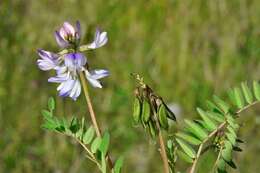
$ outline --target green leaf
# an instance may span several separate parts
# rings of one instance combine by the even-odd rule
[[[227,103],[218,97],[219,96],[214,95],[213,98],[214,102],[218,105],[223,112],[226,113],[229,111],[230,107]]]
[[[221,113],[222,113],[221,109],[219,109],[217,105],[214,103],[208,100],[207,102],[207,106],[212,112]]]
[[[226,133],[226,136],[227,138],[234,147],[236,143],[236,135],[234,135],[230,133]]]
[[[188,142],[189,143],[193,145],[197,145],[201,144],[202,141],[201,141],[195,137],[191,134],[179,132],[176,134],[176,136],[181,138]]]
[[[196,153],[192,147],[187,144],[182,140],[178,138],[176,138],[177,143],[178,143],[185,153],[191,158],[195,158]]]
[[[259,82],[255,81],[253,83],[253,89],[255,97],[259,102],[260,100],[260,86]]]
[[[222,154],[223,159],[227,162],[231,161],[232,159],[232,150],[233,148],[231,142],[230,142],[226,140],[225,143],[224,149],[223,149],[221,154]]]
[[[242,90],[245,97],[247,103],[251,104],[253,101],[253,95],[247,84],[248,83],[243,82],[245,83],[241,83]]]
[[[52,113],[46,110],[42,110],[41,112],[43,116],[45,119],[46,120],[53,120],[52,117],[53,117]]]
[[[120,173],[121,171],[121,169],[123,165],[123,157],[118,157],[120,158],[116,160],[114,167],[114,173]]]
[[[188,155],[183,152],[179,150],[177,150],[177,154],[180,158],[188,163],[192,163],[193,161],[193,159],[188,156]]]
[[[243,108],[245,103],[244,102],[244,98],[242,97],[242,93],[240,89],[241,88],[236,87],[235,89],[234,87],[234,95],[236,102],[236,106],[241,109],[242,108]]]
[[[100,145],[102,140],[100,137],[96,137],[92,143],[91,146],[91,151],[92,153],[96,153],[98,148],[99,148]]]
[[[205,140],[203,139],[207,138],[208,133],[201,128],[203,127],[201,127],[197,124],[196,123],[186,119],[187,120],[184,120],[187,125],[188,125],[187,130],[191,133],[193,134],[201,140]]]
[[[84,133],[83,140],[84,144],[88,144],[91,143],[91,142],[93,139],[95,135],[95,131],[93,127],[94,126],[90,126],[86,132]]]
[[[220,123],[224,122],[225,120],[225,118],[223,114],[212,112],[207,112],[207,115],[211,118]]]
[[[52,111],[55,109],[55,101],[53,97],[50,97],[48,100],[48,108],[51,112]]]
[[[100,143],[99,149],[102,153],[102,154],[106,155],[109,147],[110,137],[109,133],[107,132],[105,132],[104,136],[102,138],[101,145]]]
[[[199,114],[205,123],[205,127],[210,131],[212,131],[216,129],[217,127],[215,123],[209,118],[206,112],[199,108],[197,108],[197,110]]]
[[[219,159],[217,163],[218,171],[220,173],[226,173],[226,164],[225,159],[224,161],[221,157],[221,159]]]
[[[74,116],[72,120],[69,128],[73,134],[76,133],[79,129],[80,127],[79,120],[75,117]]]

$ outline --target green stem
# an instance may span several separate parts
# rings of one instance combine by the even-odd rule
[[[97,122],[96,117],[92,104],[89,94],[88,90],[87,83],[86,79],[83,73],[84,72],[80,72],[80,77],[84,92],[85,97],[87,102],[88,108],[92,122],[93,125],[96,132],[96,135],[99,137],[101,137],[101,131],[99,127]],[[108,153],[107,155],[107,159],[108,165],[111,170],[113,170],[113,164],[111,159]]]

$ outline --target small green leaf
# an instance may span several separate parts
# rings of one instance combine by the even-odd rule
[[[255,97],[259,102],[260,100],[260,86],[259,82],[255,81],[253,83],[253,89]]]
[[[217,165],[218,169],[218,173],[226,173],[226,164],[225,160],[223,160],[222,158],[218,160]]]
[[[79,129],[80,127],[79,120],[75,117],[74,116],[72,120],[69,128],[73,134],[76,133]]]
[[[236,143],[236,134],[234,137],[234,135],[230,133],[226,133],[226,136],[227,138],[234,147]]]
[[[96,137],[92,143],[91,146],[91,151],[92,153],[96,153],[98,148],[99,148],[100,145],[102,140],[100,137]]]
[[[179,150],[177,150],[177,155],[184,161],[188,163],[192,163],[193,161],[193,159],[188,156],[188,155],[183,152]]]
[[[184,120],[187,125],[188,125],[187,130],[191,133],[193,134],[201,140],[205,139],[207,137],[208,133],[201,128],[203,127],[201,127],[197,124],[196,123],[186,119],[187,120]]]
[[[232,150],[233,148],[231,142],[230,142],[226,140],[225,143],[224,149],[223,149],[221,154],[222,154],[223,159],[227,162],[231,161],[232,159]]]
[[[99,149],[102,153],[102,154],[106,155],[109,147],[110,137],[109,133],[107,132],[105,132],[104,136],[102,138],[101,145],[100,143]]]
[[[242,90],[244,95],[247,102],[247,103],[251,104],[253,101],[253,95],[247,84],[248,83],[243,82],[245,83],[241,83]]]
[[[177,143],[178,143],[185,153],[191,158],[195,158],[196,153],[192,147],[187,144],[182,140],[178,138],[176,138]]]
[[[123,165],[123,157],[118,157],[120,158],[116,160],[114,167],[114,173],[120,173],[121,171],[121,169]]]
[[[53,116],[52,113],[46,110],[42,110],[41,112],[43,116],[46,120],[50,120],[51,118],[51,121]]]
[[[229,111],[230,107],[227,103],[218,97],[219,96],[214,95],[213,98],[214,102],[218,105],[223,112],[226,113]]]
[[[221,109],[219,109],[217,105],[214,103],[208,100],[207,102],[207,106],[212,112],[221,113],[222,113]]]
[[[234,87],[234,95],[236,102],[236,106],[241,109],[243,108],[245,103],[244,104],[244,99],[242,95],[242,93],[240,89],[241,88],[236,87],[235,89]]]
[[[197,108],[197,110],[199,114],[205,123],[205,127],[210,131],[212,131],[216,129],[217,127],[215,123],[209,118],[206,112],[199,108]]]
[[[93,127],[94,126],[90,126],[86,132],[84,133],[83,140],[84,144],[88,144],[91,143],[91,142],[93,139],[95,135],[95,131]]]
[[[179,132],[175,135],[183,139],[189,143],[193,145],[197,145],[201,144],[201,141],[195,137],[191,134]]]
[[[218,113],[209,111],[208,113],[207,111],[207,115],[211,118],[220,123],[224,122],[225,120],[225,118],[223,114]]]
[[[53,97],[50,97],[48,100],[48,108],[51,112],[52,111],[55,109],[55,101]]]

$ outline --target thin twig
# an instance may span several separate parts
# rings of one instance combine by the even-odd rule
[[[212,171],[214,173],[217,167],[218,162],[221,156],[222,148],[222,146],[219,151],[218,156],[214,164]]]

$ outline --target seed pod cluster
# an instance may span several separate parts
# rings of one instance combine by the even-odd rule
[[[169,126],[169,124],[168,120],[170,119],[176,121],[175,115],[173,114],[164,102],[162,98],[156,95],[150,87],[145,84],[143,84],[135,89],[135,97],[133,107],[133,119],[136,124],[141,124],[146,131],[152,136],[150,137],[154,137],[158,134],[159,128],[161,129],[168,130]]]

